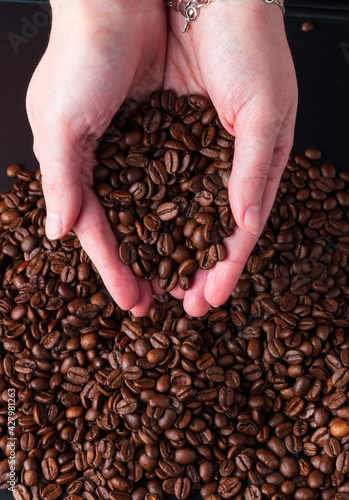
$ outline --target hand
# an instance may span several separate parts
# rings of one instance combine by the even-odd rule
[[[201,7],[198,19],[192,22],[187,33],[182,33],[186,18],[171,9],[169,16],[168,52],[164,88],[171,88],[180,94],[196,93],[208,95],[216,108],[223,126],[236,137],[232,174],[229,185],[229,200],[237,225],[232,236],[224,241],[227,251],[226,260],[216,264],[210,272],[199,270],[192,279],[191,287],[185,294],[175,290],[176,296],[184,297],[184,308],[192,316],[202,316],[211,305],[220,306],[227,300],[239,278],[249,254],[256,243],[271,210],[282,173],[287,161],[292,144],[297,104],[297,87],[293,64],[285,34],[281,10],[276,4],[268,5],[261,0],[223,0]]]
[[[52,239],[60,238],[73,227],[83,247],[97,268],[108,290],[122,309],[132,309],[137,316],[146,314],[152,302],[152,293],[150,284],[135,277],[129,267],[120,261],[117,242],[104,211],[92,189],[97,140],[105,130],[127,95],[139,100],[162,86],[163,80],[166,45],[166,15],[162,0],[99,0],[60,0],[56,2],[52,0],[53,18],[52,29],[48,47],[30,83],[27,98],[27,110],[34,137],[34,150],[40,163],[45,198],[47,207],[46,230],[48,237]]]

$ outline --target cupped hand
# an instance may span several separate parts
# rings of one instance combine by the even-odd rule
[[[292,146],[297,104],[297,86],[294,68],[285,33],[281,9],[275,3],[267,4],[262,0],[220,0],[201,7],[198,19],[191,22],[187,33],[182,33],[186,18],[171,9],[169,17],[168,51],[164,86],[180,94],[197,93],[209,96],[217,110],[223,126],[236,137],[232,172],[229,183],[229,198],[232,211],[237,224],[232,236],[224,241],[228,257],[209,271],[199,270],[192,279],[191,288],[184,294],[177,291],[176,296],[184,296],[184,308],[190,315],[197,316],[205,314],[210,305],[219,306],[227,300],[239,278],[248,257],[258,239],[272,207],[281,176]]]
[[[166,44],[166,14],[162,0],[99,0],[52,0],[53,17],[51,34],[48,47],[32,78],[27,94],[27,110],[34,137],[34,150],[40,163],[45,198],[47,208],[46,231],[49,238],[54,239],[61,237],[73,227],[85,250],[95,265],[111,295],[123,309],[132,309],[136,315],[146,314],[152,301],[152,293],[150,285],[135,278],[129,267],[121,263],[118,252],[117,242],[104,211],[92,189],[97,141],[128,94],[139,101],[163,85]]]

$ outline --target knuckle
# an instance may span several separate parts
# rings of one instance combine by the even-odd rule
[[[57,182],[57,180],[53,180],[50,176],[43,175],[42,178],[43,191],[46,199],[55,199],[59,197],[61,195],[63,187],[63,183]]]
[[[276,181],[279,182],[281,176],[286,166],[289,155],[289,151],[291,150],[291,143],[286,146],[285,145],[279,148],[275,148],[273,160],[274,166],[275,167],[271,168],[268,176],[268,180]]]
[[[244,185],[245,192],[259,193],[259,192],[263,191],[268,175],[268,171],[265,166],[261,167],[255,167],[251,173],[251,175],[246,178],[243,183]]]
[[[282,173],[284,169],[284,167],[283,163],[279,163],[279,165],[278,165],[269,172],[268,179],[268,183],[273,184],[279,184]]]
[[[52,162],[48,168],[42,169],[42,179],[43,189],[46,196],[54,196],[59,194],[66,193],[72,188],[73,182],[69,179],[64,171],[53,163]]]

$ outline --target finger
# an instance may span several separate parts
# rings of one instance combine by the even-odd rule
[[[204,296],[206,301],[213,306],[219,306],[225,303],[229,297],[238,281],[243,270],[247,259],[258,239],[258,236],[250,234],[236,226],[232,236],[228,238],[223,242],[227,253],[224,261],[216,263],[213,269],[209,271],[204,292]]]
[[[136,280],[138,284],[139,300],[137,304],[132,308],[131,312],[137,317],[143,317],[147,315],[150,309],[153,304],[153,294],[152,290],[151,283],[147,281],[142,278],[137,277]]]
[[[205,299],[212,305],[218,306],[223,304],[229,297],[241,275],[248,257],[253,249],[258,239],[259,235],[254,235],[236,227],[232,236],[224,241],[227,252],[226,258],[223,262],[217,263],[213,269],[209,271],[209,275],[206,282],[205,291]],[[269,174],[267,180],[265,190],[263,196],[261,210],[261,227],[263,227],[268,217],[274,201],[279,184],[284,165],[286,165],[289,154],[290,145],[292,141],[292,136],[285,147],[275,149]]]
[[[42,178],[43,190],[45,198],[47,215],[46,220],[46,234],[51,239],[57,239],[61,237],[72,228],[79,213],[82,201],[81,178],[81,165],[92,161],[92,152],[85,151],[73,140],[72,135],[62,129],[61,132],[54,133],[51,130],[40,135],[40,139],[35,139],[34,149],[40,163]]]
[[[125,310],[129,310],[136,306],[139,300],[138,284],[131,270],[127,265],[122,263],[119,257],[117,242],[103,208],[93,191],[86,186],[83,186],[83,196],[84,202],[77,220],[74,226],[74,229],[84,249],[91,259],[99,272],[106,287],[113,298],[120,307]]]
[[[158,279],[156,277],[151,283],[153,294],[157,296],[160,296],[166,293],[166,290],[165,290],[161,288],[160,287],[158,283]]]
[[[199,268],[191,279],[190,288],[185,294],[183,304],[184,309],[188,314],[192,316],[197,317],[204,315],[208,310],[210,306],[208,302],[206,301],[204,293],[207,276],[207,271],[201,270]]]
[[[184,297],[186,293],[185,291],[181,289],[177,284],[176,287],[170,292],[173,297],[180,300],[184,299]]]
[[[275,143],[281,127],[283,117],[276,112],[268,118],[268,110],[258,109],[254,107],[237,120],[235,130],[236,136],[234,156],[232,173],[229,182],[229,199],[233,214],[239,228],[251,234],[256,235],[260,232],[262,223],[261,204],[272,160]]]

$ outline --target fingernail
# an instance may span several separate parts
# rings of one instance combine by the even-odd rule
[[[49,239],[54,240],[58,239],[61,235],[63,231],[63,225],[60,216],[50,212],[47,212],[46,221],[46,234]]]
[[[249,206],[245,213],[244,220],[244,224],[247,229],[253,234],[256,235],[259,233],[260,229],[260,209],[259,205]]]

